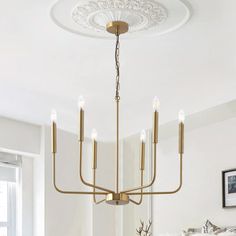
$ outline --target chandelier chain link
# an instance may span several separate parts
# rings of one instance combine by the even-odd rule
[[[119,33],[116,34],[116,39],[115,56],[116,72],[116,93],[115,100],[118,101],[120,100],[120,94],[119,96],[120,86],[120,65],[119,58],[120,52],[120,48]]]

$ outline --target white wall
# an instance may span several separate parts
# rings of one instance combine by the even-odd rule
[[[158,196],[153,198],[154,231],[154,235],[162,233],[177,233],[184,229],[192,227],[201,227],[206,219],[210,219],[215,224],[223,226],[236,225],[236,209],[223,209],[222,204],[221,171],[227,169],[236,168],[236,118],[203,127],[186,133],[185,140],[184,171],[184,180],[183,189],[175,195],[169,196]],[[167,190],[173,188],[177,185],[178,177],[177,139],[176,136],[175,137],[160,141],[158,163],[158,184],[154,187],[159,190]]]
[[[7,153],[21,155],[22,157],[22,176],[21,180],[22,192],[21,190],[22,200],[21,204],[22,211],[19,213],[22,214],[22,219],[20,223],[20,227],[22,228],[22,236],[32,236],[34,223],[33,217],[34,205],[37,208],[33,199],[33,183],[34,179],[33,168],[33,158],[37,159],[37,161],[40,156],[40,148],[41,144],[40,140],[41,136],[41,128],[40,126],[27,123],[10,119],[4,117],[0,117],[0,151]],[[38,234],[41,236],[43,234]]]
[[[141,185],[140,180],[140,139],[139,135],[135,135],[127,138],[123,141],[123,181],[124,189],[128,189],[139,186]],[[140,219],[146,223],[152,218],[151,211],[151,196],[144,196],[143,201],[141,205],[136,205],[132,203],[128,205],[123,207],[123,221],[122,236],[136,235],[136,230],[140,225]],[[144,183],[145,185],[151,182],[151,159],[150,157],[152,153],[150,140],[151,136],[149,132],[147,134],[147,140],[145,150],[146,157],[145,160]],[[140,200],[140,196],[132,196],[131,199],[138,201]],[[146,191],[150,191],[150,188],[145,190]]]
[[[148,221],[151,217],[151,198],[146,196],[143,200],[142,206],[138,206],[131,204],[124,206],[120,206],[116,207],[103,203],[99,205],[93,205],[93,236],[111,236],[109,235],[123,236],[136,235],[136,229],[140,224],[140,220]],[[120,182],[119,186],[121,190],[127,189],[127,188],[140,186],[140,138],[136,136],[132,136],[121,142],[120,157]],[[114,143],[98,143],[98,159],[97,180],[97,184],[113,189],[115,189],[116,183],[115,178],[116,174],[116,170],[115,166],[116,162],[116,148]],[[150,164],[148,160],[146,162],[145,183],[149,182],[150,178]],[[146,154],[148,157],[151,153],[148,143],[146,146]],[[136,197],[132,198],[136,200],[140,199]]]
[[[77,195],[65,195],[56,192],[52,184],[52,163],[50,139],[50,128],[45,128],[44,148],[45,158],[45,236],[65,236],[63,235],[72,236],[92,236],[129,235],[128,232],[135,234],[135,230],[139,225],[139,220],[142,219],[144,220],[149,219],[150,210],[146,212],[146,207],[150,205],[149,198],[145,198],[143,207],[131,206],[125,206],[126,210],[122,211],[123,207],[116,207],[103,203],[99,205],[93,204],[92,197]],[[58,138],[57,173],[57,182],[60,187],[66,190],[91,190],[90,188],[86,188],[81,182],[78,175],[79,147],[78,148],[77,136],[63,131],[58,131]],[[111,143],[104,143],[98,142],[98,155],[97,184],[111,189],[115,189],[115,144]],[[130,138],[132,142],[126,144],[123,153],[126,160],[122,165],[129,167],[135,163],[136,170],[134,175],[139,177],[139,145],[136,145],[140,140],[135,138]],[[84,172],[86,179],[92,182],[92,150],[91,143],[86,141],[84,147]],[[134,181],[135,177],[130,175],[128,168],[123,177],[133,185],[139,185],[140,183]],[[147,170],[146,175],[148,181],[149,173]],[[131,156],[129,151],[135,152]],[[97,196],[99,201],[102,197]],[[126,228],[121,229],[122,225]]]
[[[45,137],[44,141],[45,149],[45,236],[79,236],[92,236],[92,210],[91,197],[78,195],[66,195],[56,192],[52,183],[52,168],[51,145],[50,128],[45,128]],[[57,167],[57,181],[58,185],[65,190],[85,190],[89,189],[82,185],[79,179],[78,171],[79,149],[76,135],[62,131],[58,131],[58,144]],[[91,165],[89,161],[89,153],[88,155],[90,145],[85,145],[84,154],[85,178],[90,179],[89,171],[87,169],[91,170]]]
[[[154,205],[153,204],[154,235],[170,232],[175,233],[190,227],[200,227],[207,218],[219,225],[235,225],[236,209],[222,209],[221,205],[221,171],[236,167],[235,155],[236,151],[236,117],[224,121],[192,130],[186,133],[184,164],[184,182],[183,189],[178,194],[171,196],[161,196],[153,197]],[[50,137],[50,129],[45,127],[45,133],[42,132],[41,151],[37,148],[41,146],[38,136],[38,127],[33,127],[33,132],[27,131],[31,126],[19,122],[19,130],[15,125],[11,126],[11,122],[7,125],[2,125],[2,132],[0,136],[0,148],[16,151],[25,152],[34,156],[33,172],[34,180],[34,236],[70,236],[81,235],[92,236],[121,235],[135,233],[138,218],[145,220],[149,215],[145,212],[137,213],[133,206],[125,206],[124,210],[103,204],[98,206],[93,205],[91,197],[83,196],[69,196],[60,194],[55,191],[52,184]],[[78,147],[77,136],[60,130],[59,134],[57,163],[58,167],[58,184],[63,188],[79,189],[86,190],[78,178]],[[173,189],[177,184],[178,174],[177,137],[168,138],[160,140],[158,162],[158,182],[154,189],[163,190]],[[115,151],[114,144],[100,144],[98,167],[98,183],[105,184],[109,187],[114,186],[114,167]],[[128,175],[129,171],[126,167],[137,165],[138,134],[131,142],[127,141],[124,147],[123,159],[125,183],[134,184],[137,172],[133,173],[128,181]],[[84,153],[85,158],[84,162],[86,178],[91,180],[91,145],[86,143]],[[23,128],[22,133],[27,132],[26,139],[20,139],[20,134],[11,144],[10,139],[4,140],[4,133],[9,132],[13,135]],[[125,214],[122,222],[120,214]],[[18,139],[22,145],[17,147]],[[125,221],[129,216],[132,221]],[[2,124],[9,123],[4,119]],[[116,228],[121,228],[123,223],[123,231]],[[29,143],[31,147],[27,149]],[[31,185],[31,181],[27,184]],[[32,224],[27,220],[28,224]]]
[[[45,169],[44,163],[44,159],[42,158],[36,158],[34,159],[33,168],[33,178],[34,182],[33,183],[33,236],[44,236],[45,234],[45,172],[44,167]]]
[[[34,157],[33,164],[33,236],[45,236],[45,141],[44,143],[45,135],[45,128],[42,127],[41,131],[40,148],[40,156],[35,158]]]
[[[40,153],[40,149],[41,127],[36,125],[31,124],[6,118],[0,116],[0,151],[14,153],[26,156],[38,156]]]
[[[33,234],[33,159],[28,157],[22,157],[22,173],[21,177],[22,193],[22,222],[21,220],[22,226],[21,225],[22,230],[22,236],[32,236]]]
[[[110,189],[115,190],[115,175],[116,171],[115,166],[115,145],[111,143],[107,143],[107,144],[98,142],[98,166],[96,176],[97,182],[96,180],[97,185],[103,186]],[[116,225],[119,223],[116,220],[116,211],[115,207],[107,204],[104,202],[98,205],[91,203],[93,207],[93,236],[109,236],[114,235],[118,236],[116,233]],[[98,196],[97,199],[99,200],[103,198]]]
[[[84,195],[66,195],[56,192],[52,183],[52,167],[50,128],[45,128],[44,150],[45,156],[45,236],[66,236],[100,236],[98,235],[106,236],[115,235],[116,231],[116,209],[112,206],[103,203],[100,205],[93,204],[92,196]],[[69,190],[92,191],[92,189],[83,185],[80,180],[78,175],[79,149],[77,138],[77,136],[64,131],[58,131],[58,138],[57,171],[57,181],[58,185],[65,190]],[[98,142],[98,156],[97,183],[108,188],[114,189],[115,179],[115,144],[106,144]],[[85,179],[90,182],[92,182],[92,147],[90,141],[85,141],[83,155],[84,153],[84,162],[83,166]],[[102,198],[101,196],[97,196],[98,200]]]

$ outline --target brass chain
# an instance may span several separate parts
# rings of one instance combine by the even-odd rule
[[[120,63],[119,61],[120,47],[119,34],[117,30],[116,39],[115,55],[116,77],[116,91],[115,100],[118,101],[120,100],[119,89],[120,91]]]

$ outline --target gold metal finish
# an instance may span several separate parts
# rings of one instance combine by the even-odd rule
[[[128,32],[129,28],[129,27],[128,23],[121,21],[111,21],[113,22],[109,22],[106,26],[107,33],[108,31],[109,33],[117,35],[117,34],[121,35],[119,34],[123,34],[127,32]]]
[[[111,194],[107,194],[106,199],[106,203],[107,203],[111,205],[124,205],[129,203],[129,196],[127,194],[121,193],[109,193]]]
[[[122,193],[125,193],[130,194],[128,193],[134,191],[147,188],[151,186],[152,186],[156,179],[156,157],[157,147],[155,143],[153,146],[154,157],[153,172],[153,176],[151,182],[149,184],[142,186],[142,185],[138,187],[122,191]]]
[[[116,122],[117,126],[117,130],[116,145],[116,193],[119,193],[119,100],[116,100],[117,113],[116,113],[117,115],[116,120],[117,118]]]
[[[145,143],[143,142],[141,142],[141,152],[140,165],[140,169],[142,172],[145,168]]]
[[[51,145],[52,153],[56,153],[57,151],[57,127],[55,122],[52,122],[51,129],[51,140],[52,138],[51,143]]]
[[[78,170],[80,179],[83,184],[91,188],[91,191],[71,191],[63,190],[57,186],[56,179],[56,163],[57,141],[57,127],[55,122],[52,122],[51,131],[52,141],[53,177],[53,184],[56,191],[65,194],[92,195],[95,204],[99,204],[105,202],[111,205],[124,205],[131,202],[137,205],[141,205],[144,195],[163,195],[174,194],[181,190],[183,179],[183,164],[184,142],[184,125],[181,121],[179,125],[179,148],[180,162],[179,185],[174,190],[166,191],[162,191],[144,192],[145,189],[153,185],[156,179],[157,154],[158,132],[158,125],[159,113],[154,110],[153,119],[153,135],[152,139],[153,151],[152,155],[153,161],[153,175],[150,183],[144,185],[145,155],[145,143],[141,142],[140,153],[140,186],[121,191],[119,187],[119,158],[120,154],[119,151],[120,135],[119,131],[120,125],[119,121],[120,89],[120,65],[119,61],[120,43],[119,39],[120,34],[126,33],[129,27],[126,22],[118,21],[112,21],[107,26],[107,30],[108,32],[116,35],[115,56],[116,80],[115,94],[116,110],[116,163],[115,186],[115,191],[100,186],[96,184],[97,154],[97,141],[93,140],[92,146],[93,150],[92,164],[93,176],[93,180],[91,184],[83,178],[83,153],[84,131],[84,112],[83,108],[80,109],[79,120],[80,124],[79,125],[79,165]],[[132,196],[139,196],[139,201],[130,198]],[[102,200],[97,200],[97,196],[103,196]]]
[[[178,192],[182,188],[183,180],[183,158],[181,153],[180,156],[180,168],[179,183],[178,187],[176,189],[168,191],[152,192],[144,192],[141,194],[146,195],[165,195],[174,194]],[[128,193],[128,195],[140,195],[140,193],[138,192],[131,192],[133,193]]]
[[[96,186],[96,177],[97,161],[97,141],[95,140],[93,140],[93,168],[92,166],[93,172],[93,186]],[[99,201],[97,201],[96,196],[96,189],[97,188],[93,187],[93,202],[98,205],[99,204],[105,201],[107,199],[105,198]]]
[[[97,141],[95,140],[93,140],[93,164],[92,169],[97,169]]]
[[[81,107],[80,112],[79,127],[80,127],[79,132],[79,140],[80,142],[84,141],[84,111]]]
[[[143,200],[143,188],[141,188],[140,198],[138,202],[134,200],[130,199],[131,202],[137,205],[141,205],[141,204]],[[141,170],[141,186],[143,186],[143,175],[144,173],[143,172],[145,171]]]
[[[81,195],[94,195],[94,192],[90,191],[92,192],[84,191],[73,191],[63,190],[59,187],[58,186],[56,182],[56,162],[55,153],[52,154],[53,162],[53,171],[52,169],[53,175],[53,182],[54,188],[60,193],[67,194],[78,195],[76,194]],[[96,195],[106,195],[109,193],[105,192],[96,192]]]
[[[154,144],[158,143],[158,125],[159,115],[157,111],[154,111],[153,126],[153,143],[156,143]]]
[[[184,152],[184,124],[185,123],[181,122],[179,124],[179,154],[183,154]]]
[[[99,201],[97,201],[96,196],[96,190],[97,189],[93,188],[93,194],[94,192],[93,197],[93,202],[98,205],[99,204],[105,201],[107,199],[105,198]],[[93,169],[93,184],[95,187],[96,183],[96,169]]]
[[[80,158],[79,173],[81,181],[83,184],[88,186],[94,188],[104,191],[108,193],[112,193],[115,192],[109,189],[104,188],[96,185],[91,184],[84,180],[83,175],[82,168],[83,170],[82,166],[83,168],[83,161],[82,163],[83,157],[82,152],[83,146],[81,141],[80,144]]]

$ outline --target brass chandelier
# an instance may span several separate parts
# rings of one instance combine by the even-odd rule
[[[79,176],[83,184],[91,188],[91,191],[71,191],[63,190],[57,186],[56,179],[56,163],[57,141],[57,136],[56,115],[55,111],[52,112],[51,117],[52,152],[53,164],[53,183],[56,190],[61,193],[66,194],[92,195],[94,203],[97,204],[104,202],[113,205],[123,205],[131,202],[137,205],[141,205],[144,195],[162,195],[175,194],[180,190],[182,186],[183,172],[182,168],[183,164],[184,142],[184,115],[183,111],[179,111],[179,162],[180,160],[179,169],[179,183],[176,189],[168,191],[153,191],[149,192],[144,190],[150,187],[154,184],[156,178],[156,174],[158,134],[159,100],[155,97],[153,103],[153,127],[152,134],[153,156],[153,175],[150,183],[144,185],[145,153],[145,147],[146,135],[145,131],[141,131],[140,142],[140,186],[135,187],[130,189],[120,190],[119,185],[119,109],[120,97],[119,93],[120,83],[119,49],[119,35],[128,32],[129,27],[127,23],[122,21],[114,21],[107,24],[107,31],[115,35],[116,37],[115,57],[116,71],[116,91],[115,95],[116,109],[116,177],[115,175],[116,183],[115,190],[105,188],[96,184],[97,154],[97,134],[95,130],[93,130],[92,135],[93,157],[93,163],[92,167],[93,173],[93,182],[91,183],[85,180],[83,176],[83,154],[82,156],[84,137],[84,101],[80,96],[79,103],[79,135],[78,140],[80,149],[79,152]],[[96,197],[99,195],[104,197],[103,199],[98,201]],[[138,201],[131,198],[136,195],[140,197]]]

